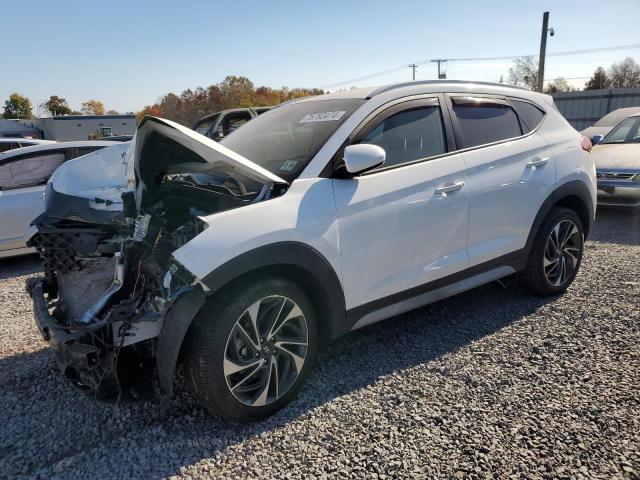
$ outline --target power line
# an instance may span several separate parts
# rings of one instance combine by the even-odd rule
[[[547,53],[546,57],[552,57],[578,55],[630,49],[640,48],[640,43],[587,49],[566,51],[561,52]],[[377,72],[360,77],[347,80],[337,83],[321,86],[322,90],[346,84],[351,84],[388,74],[403,71],[407,68],[405,63],[404,65],[382,71]],[[445,59],[450,62],[490,61],[505,60],[510,60],[521,57],[530,56],[535,56],[535,54],[519,55],[492,57],[458,58]],[[414,62],[413,65],[420,66],[431,62],[431,60],[425,60]]]

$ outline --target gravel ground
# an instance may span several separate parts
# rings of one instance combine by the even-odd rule
[[[208,416],[186,393],[177,398],[130,401],[117,406],[87,397],[61,378],[34,325],[24,278],[39,271],[39,262],[32,258],[0,262],[0,477],[135,478],[182,477],[186,478],[235,477],[297,478],[301,476],[457,478],[640,478],[640,212],[601,211],[586,250],[582,269],[574,285],[564,296],[550,300],[533,299],[519,288],[493,284],[395,318],[340,339],[322,350],[311,380],[291,407],[263,422],[247,426],[232,425]]]

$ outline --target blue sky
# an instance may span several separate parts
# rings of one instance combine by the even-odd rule
[[[245,75],[257,85],[323,87],[359,77],[430,58],[460,58],[520,55],[538,52],[542,12],[550,10],[550,23],[556,35],[548,40],[547,52],[556,52],[640,43],[640,0],[576,1],[417,1],[266,1],[235,1],[155,0],[92,2],[77,0],[30,0],[26,2],[4,2],[1,9],[2,71],[0,75],[0,102],[15,90],[29,96],[35,106],[53,94],[65,97],[76,110],[82,101],[92,98],[102,100],[108,110],[136,111],[168,92],[218,83],[228,74]],[[629,55],[640,62],[640,48],[631,50],[548,58],[545,77],[588,77],[598,65],[606,66]],[[448,78],[497,81],[502,73],[506,77],[511,60],[475,62],[453,62],[448,65]],[[409,69],[355,83],[359,86],[376,85],[412,78]],[[420,65],[416,77],[428,80],[436,76],[435,64]],[[577,78],[574,82],[580,85],[585,81]]]

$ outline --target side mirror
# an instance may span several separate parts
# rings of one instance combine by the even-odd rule
[[[386,156],[386,153],[384,149],[376,145],[366,144],[357,144],[347,146],[344,151],[344,161],[347,172],[354,174],[362,173],[384,164]]]
[[[591,139],[593,145],[596,145],[600,143],[604,137],[603,135],[594,135]]]

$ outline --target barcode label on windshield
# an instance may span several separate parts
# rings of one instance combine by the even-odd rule
[[[299,123],[309,123],[331,121],[336,121],[340,119],[347,111],[336,111],[334,112],[324,112],[308,114],[301,119]]]

